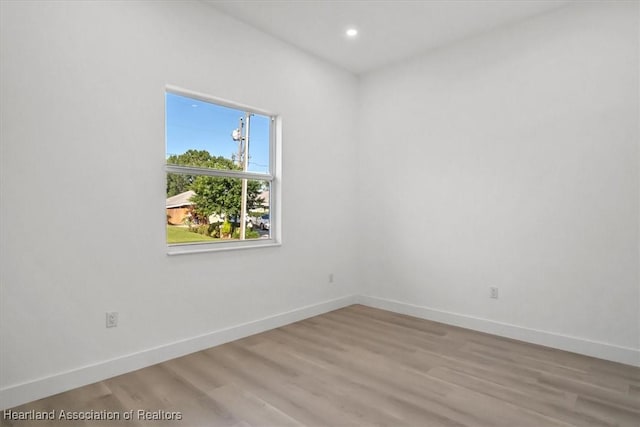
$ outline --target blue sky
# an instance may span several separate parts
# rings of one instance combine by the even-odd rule
[[[191,98],[167,92],[166,97],[166,155],[181,154],[190,149],[205,150],[215,156],[222,156],[229,159],[238,152],[238,143],[232,139],[231,134],[239,125],[239,118],[244,116],[244,111],[234,109],[205,102]],[[267,173],[269,161],[269,133],[270,117],[255,114],[251,117],[248,171]]]

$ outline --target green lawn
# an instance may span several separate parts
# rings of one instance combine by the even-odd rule
[[[191,232],[185,227],[177,226],[173,226],[167,225],[167,243],[171,244],[180,243],[185,243],[207,241],[211,241],[218,240],[211,237],[202,235],[197,233]]]

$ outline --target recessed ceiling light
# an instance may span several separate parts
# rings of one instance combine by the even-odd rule
[[[347,36],[352,38],[358,35],[358,30],[354,28],[350,28],[346,30],[346,34]]]

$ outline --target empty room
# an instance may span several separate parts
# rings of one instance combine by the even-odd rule
[[[5,426],[556,426],[639,426],[640,419],[640,2],[634,0],[216,1],[0,1],[0,425]]]

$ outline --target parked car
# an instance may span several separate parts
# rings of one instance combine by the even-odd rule
[[[261,228],[260,229],[266,230],[264,229],[269,230],[270,228],[270,221],[269,214],[265,214],[260,217],[258,217],[257,221],[257,225]]]

